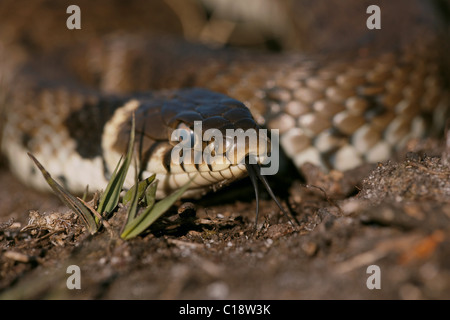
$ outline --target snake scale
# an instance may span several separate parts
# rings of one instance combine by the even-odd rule
[[[181,41],[176,37],[152,37],[136,32],[96,36],[73,44],[63,39],[69,31],[62,26],[60,31],[42,30],[54,36],[60,45],[47,46],[39,43],[42,38],[30,39],[34,32],[20,33],[13,26],[20,23],[13,18],[8,20],[6,10],[0,17],[9,24],[0,36],[0,84],[3,130],[1,146],[13,172],[30,186],[44,189],[45,183],[25,153],[33,153],[49,172],[73,192],[82,192],[87,184],[92,189],[102,189],[120,157],[126,150],[133,112],[136,118],[139,169],[144,176],[156,172],[159,183],[157,197],[163,197],[196,176],[185,197],[197,197],[247,175],[247,166],[234,163],[222,166],[200,165],[183,166],[171,162],[169,155],[174,145],[169,140],[171,132],[179,126],[192,129],[195,121],[202,121],[204,131],[209,128],[279,129],[281,147],[298,168],[309,161],[325,170],[348,170],[367,162],[373,163],[386,160],[409,139],[442,129],[448,114],[448,91],[446,85],[446,41],[440,36],[438,15],[429,1],[377,1],[381,10],[382,26],[380,30],[367,30],[365,9],[371,4],[366,1],[325,2],[298,1],[307,7],[296,8],[299,22],[307,24],[303,29],[310,32],[305,52],[266,53],[233,49],[212,49],[200,44]],[[51,1],[39,1],[43,4],[43,20]],[[128,175],[128,186],[133,183],[134,177]],[[82,13],[90,10],[87,4]]]

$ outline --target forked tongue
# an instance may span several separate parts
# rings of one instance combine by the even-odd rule
[[[261,168],[259,164],[251,164],[248,157],[245,162],[245,165],[250,178],[254,187],[255,192],[256,204],[256,209],[255,228],[258,220],[259,210],[259,195],[258,180],[260,180],[267,191],[271,197],[275,202],[282,212],[287,218],[289,222],[293,227],[294,225],[288,214],[281,205],[274,194],[265,176],[261,174]]]

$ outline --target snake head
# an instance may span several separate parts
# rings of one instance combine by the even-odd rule
[[[248,174],[253,182],[257,199],[259,194],[257,181],[261,180],[264,186],[283,211],[261,171],[261,165],[267,162],[272,146],[266,130],[260,128],[247,107],[242,103],[227,96],[202,89],[185,89],[158,96],[144,97],[136,101],[133,107],[128,108],[129,119],[134,112],[136,120],[136,145],[140,166],[139,170],[143,178],[155,173],[159,181],[157,197],[162,198],[179,188],[192,179],[191,187],[185,193],[183,197],[198,198],[210,190],[216,190]],[[131,126],[128,118],[119,125],[120,136],[128,137]],[[112,149],[119,150],[125,148],[124,138],[115,142]]]

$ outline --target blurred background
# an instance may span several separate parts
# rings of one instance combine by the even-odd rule
[[[20,39],[34,49],[47,49],[51,46],[62,46],[86,39],[96,35],[120,31],[126,32],[165,35],[178,35],[190,40],[200,41],[217,46],[229,45],[248,46],[276,49],[295,46],[294,36],[297,20],[290,16],[292,1],[286,0],[249,0],[245,1],[213,0],[154,0],[150,1],[134,0],[129,1],[109,0],[98,0],[94,2],[87,0],[72,1],[50,0],[17,1],[13,0],[2,0],[0,4],[0,37],[4,43]],[[68,15],[65,11],[70,4],[77,4],[81,10],[81,31],[65,32]]]
[[[11,45],[19,41],[31,51],[41,50],[72,45],[78,41],[92,40],[96,36],[113,32],[124,32],[182,36],[191,41],[199,41],[216,47],[235,46],[275,51],[286,50],[296,50],[311,51],[337,49],[347,50],[354,45],[360,46],[385,33],[389,33],[389,38],[398,41],[409,41],[409,35],[415,34],[411,26],[437,22],[431,20],[425,11],[438,9],[443,16],[448,16],[448,0],[422,1],[400,0],[396,1],[382,0],[376,2],[382,9],[382,29],[367,36],[366,20],[368,16],[366,9],[373,2],[364,0],[330,1],[296,0],[248,0],[244,1],[226,0],[154,0],[150,1],[136,0],[123,1],[119,0],[79,0],[75,1],[55,0],[1,0],[0,5],[0,45]],[[81,10],[81,22],[82,30],[68,30],[65,23],[70,14],[66,13],[67,6],[77,4]],[[414,23],[405,20],[414,18]]]

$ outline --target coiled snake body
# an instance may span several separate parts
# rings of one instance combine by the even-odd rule
[[[156,173],[160,181],[157,196],[162,198],[195,175],[192,187],[184,196],[196,197],[246,175],[246,165],[231,163],[219,167],[204,164],[188,166],[171,163],[169,155],[173,147],[169,140],[172,131],[181,126],[192,128],[195,120],[203,121],[203,130],[210,128],[279,129],[281,146],[298,168],[308,161],[324,169],[348,170],[366,162],[384,161],[389,158],[394,150],[413,137],[422,137],[430,128],[441,129],[448,111],[448,94],[443,76],[445,63],[442,42],[430,26],[430,10],[422,8],[405,12],[401,18],[383,21],[381,30],[368,30],[365,24],[366,14],[360,11],[361,18],[355,22],[363,32],[359,35],[347,18],[349,32],[354,31],[356,40],[348,45],[345,32],[340,32],[342,39],[334,35],[336,46],[314,54],[285,53],[281,54],[248,53],[235,50],[215,50],[169,38],[157,39],[136,35],[115,35],[71,48],[59,48],[53,52],[31,59],[18,59],[6,43],[2,43],[2,93],[5,115],[1,150],[9,160],[11,169],[29,185],[39,188],[45,187],[45,180],[35,171],[25,152],[32,152],[52,174],[74,192],[82,192],[87,184],[92,189],[102,189],[127,145],[132,113],[136,115],[137,140],[142,174]],[[384,18],[391,10],[389,2],[380,4]],[[135,181],[131,173],[128,178],[128,186]]]

